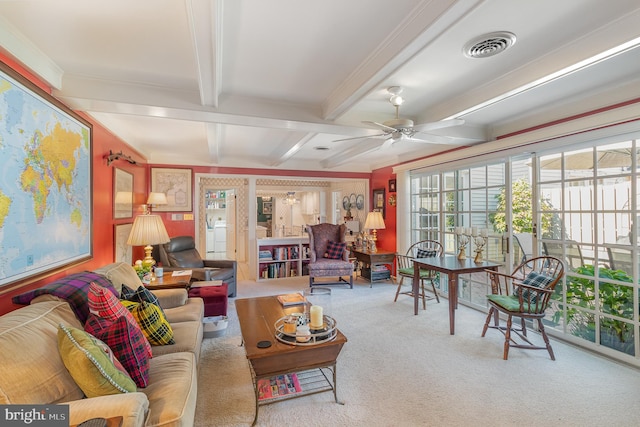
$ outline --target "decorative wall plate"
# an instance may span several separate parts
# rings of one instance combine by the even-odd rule
[[[359,194],[356,199],[356,206],[358,210],[363,210],[364,206],[364,196],[361,194]]]
[[[344,196],[343,198],[342,205],[344,210],[347,210],[349,207],[349,198],[348,196]]]
[[[388,199],[388,202],[390,206],[395,206],[396,204],[396,196],[394,195],[390,195]]]
[[[355,192],[350,195],[350,200],[349,200],[351,204],[351,207],[355,207],[357,204]]]

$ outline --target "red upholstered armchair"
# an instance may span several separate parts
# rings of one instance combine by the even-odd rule
[[[322,285],[347,284],[353,289],[353,265],[348,258],[348,250],[346,246],[345,238],[347,229],[345,224],[337,225],[326,223],[319,224],[307,227],[310,238],[310,259],[308,267],[309,271],[309,281],[311,288],[315,285]],[[320,277],[333,277],[338,278],[334,281],[315,281]],[[348,281],[343,278],[348,276]]]

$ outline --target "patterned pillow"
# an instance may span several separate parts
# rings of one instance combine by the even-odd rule
[[[143,333],[152,345],[158,345],[175,344],[172,328],[163,313],[158,306],[144,301],[139,303],[123,300],[122,303],[131,313],[138,323]]]
[[[546,275],[531,271],[526,276],[522,283],[529,286],[540,288],[544,288],[553,281],[554,278]],[[519,289],[513,294],[518,297],[521,291],[524,302],[529,302],[529,295],[530,291],[526,289],[517,288]],[[532,293],[530,304],[536,304],[536,297],[537,293]]]
[[[435,257],[438,251],[434,250],[427,250],[418,248],[416,254],[416,258],[426,258]]]
[[[90,312],[102,318],[112,321],[116,321],[118,318],[123,317],[134,327],[140,329],[137,321],[115,295],[92,283],[89,288],[88,299],[88,303]],[[148,357],[152,357],[152,351],[148,340],[145,345]]]
[[[327,250],[323,257],[333,259],[342,259],[344,252],[346,248],[346,242],[339,242],[329,241],[327,246]]]
[[[12,300],[15,304],[29,304],[33,298],[42,295],[49,294],[65,300],[69,303],[77,318],[84,324],[89,314],[89,309],[87,305],[87,295],[90,284],[95,283],[108,290],[117,296],[116,291],[109,280],[102,275],[87,271],[67,276],[41,288],[30,291],[24,293],[13,297]]]
[[[114,364],[117,360],[106,344],[82,330],[60,324],[58,328],[58,349],[64,364],[76,383],[88,398],[136,391],[136,385],[119,363],[119,367]]]
[[[148,289],[143,286],[138,287],[136,291],[123,284],[121,292],[121,299],[136,302],[142,302],[144,301],[155,305],[160,308],[160,310],[164,312],[161,307],[157,296]]]
[[[124,367],[139,388],[148,386],[149,366],[149,356],[147,352],[148,341],[140,329],[130,324],[125,317],[121,317],[112,322],[112,321],[90,314],[85,327],[85,331],[106,343],[112,350],[117,359]]]

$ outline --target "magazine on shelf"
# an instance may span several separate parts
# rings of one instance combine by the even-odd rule
[[[277,298],[281,304],[285,307],[290,306],[304,304],[305,300],[302,294],[298,293],[291,293],[293,294],[278,295]]]
[[[259,400],[269,399],[281,397],[287,395],[294,394],[302,391],[298,378],[296,373],[289,373],[291,374],[280,375],[273,377],[260,379],[257,384]]]

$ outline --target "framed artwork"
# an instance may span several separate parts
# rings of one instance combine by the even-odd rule
[[[379,189],[373,189],[373,210],[378,211],[382,213],[383,218],[385,218],[385,206],[386,202],[385,195],[385,188]]]
[[[262,213],[265,214],[272,214],[272,202],[263,202],[263,209]]]
[[[114,219],[127,218],[131,218],[133,215],[133,174],[118,168],[114,168],[113,187],[114,200],[113,211],[113,215]]]
[[[68,265],[85,261],[93,257],[92,176],[92,125],[47,93],[14,71],[0,61],[0,109],[2,116],[0,123],[0,138],[3,154],[0,158],[2,177],[0,196],[0,224],[4,224],[0,238],[0,266],[0,286],[26,280],[35,280],[39,277],[64,269]]]
[[[161,192],[165,194],[167,199],[167,205],[154,206],[154,211],[172,212],[185,211],[192,211],[192,169],[165,168],[151,168],[151,192]]]
[[[396,179],[391,179],[388,184],[389,186],[389,192],[391,193],[396,192]]]
[[[125,224],[118,224],[114,226],[114,256],[115,262],[125,262],[129,264],[129,265],[133,265],[132,252],[132,246],[127,244],[128,237],[131,231],[132,227],[132,223]]]

